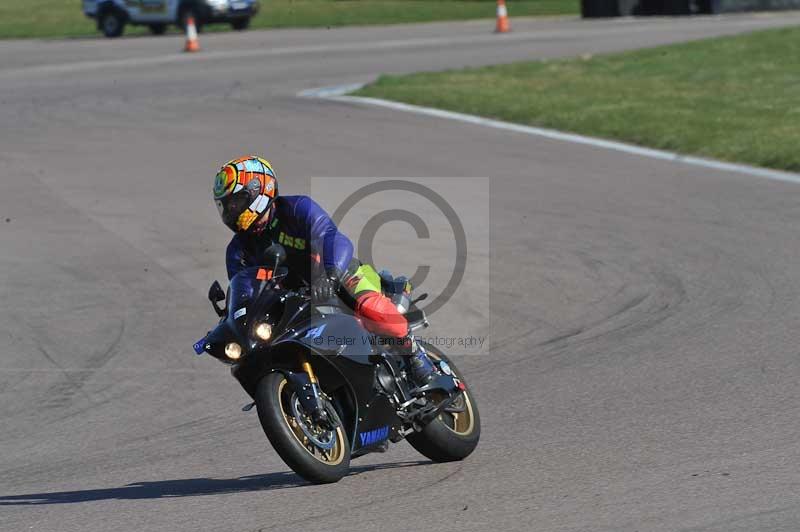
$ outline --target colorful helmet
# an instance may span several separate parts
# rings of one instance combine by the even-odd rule
[[[278,190],[276,176],[269,162],[257,156],[246,156],[230,161],[221,167],[215,178],[213,193],[215,202],[223,222],[234,232],[259,232],[271,221],[274,211],[274,201],[278,195]]]

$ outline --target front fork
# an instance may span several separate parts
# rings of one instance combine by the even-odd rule
[[[285,371],[284,373],[292,388],[297,395],[299,401],[305,412],[309,414],[314,422],[321,425],[329,427],[330,423],[328,414],[325,409],[320,386],[315,373],[310,363],[303,357],[301,361],[302,372]]]
[[[328,413],[325,409],[319,382],[311,365],[304,356],[301,359],[302,372],[296,372],[289,370],[280,370],[289,382],[291,389],[295,392],[302,407],[311,417],[316,422],[328,426],[330,425]],[[248,412],[256,405],[255,401],[242,406],[242,411]]]

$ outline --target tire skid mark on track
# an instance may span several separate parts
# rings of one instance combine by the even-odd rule
[[[464,466],[463,462],[455,462],[448,465],[457,467],[454,471],[448,473],[442,477],[427,483],[423,483],[397,493],[390,493],[382,497],[378,497],[352,506],[342,508],[326,513],[291,521],[277,523],[271,526],[248,530],[245,532],[261,532],[298,525],[310,521],[314,521],[324,518],[334,517],[338,515],[347,513],[364,508],[373,506],[380,503],[399,500],[405,497],[427,490],[447,481],[460,473]],[[355,475],[365,474],[360,472]]]
[[[691,299],[693,306],[684,313],[674,313],[675,307],[690,300],[680,276],[660,273],[667,285],[672,284],[677,290],[678,298],[671,301],[657,298],[643,312],[645,317],[625,322],[599,333],[573,335],[565,342],[546,345],[544,351],[533,351],[498,364],[489,364],[471,373],[484,374],[500,367],[508,368],[520,364],[541,364],[546,361],[560,359],[557,366],[542,365],[537,374],[545,374],[570,364],[593,364],[591,354],[584,351],[602,339],[606,339],[601,345],[621,345],[622,337],[614,338],[618,334],[629,335],[650,329],[671,318],[678,320],[675,325],[686,335],[694,335],[710,324],[725,323],[724,316],[741,312],[744,305],[755,305],[759,315],[764,315],[776,306],[776,292],[772,283],[763,270],[763,264],[743,264],[719,246],[704,244],[704,252],[713,258],[700,278],[692,281],[694,294]],[[757,298],[751,297],[754,290],[763,296]],[[766,287],[766,292],[757,288],[760,284]],[[570,363],[563,359],[564,354],[569,355]],[[594,332],[594,326],[583,332]],[[599,325],[604,324],[606,320],[600,320]],[[520,336],[516,343],[525,338]]]
[[[57,362],[54,354],[48,352],[43,343],[44,338],[34,333],[32,337],[41,353],[60,370],[60,374],[64,377],[62,381],[53,385],[45,392],[46,400],[41,404],[44,408],[49,409],[67,406],[76,394],[81,394],[90,404],[96,404],[91,396],[84,391],[84,386],[94,374],[91,370],[77,371],[73,372],[64,370],[62,366]],[[125,332],[125,318],[121,319],[117,328],[117,333],[109,346],[92,355],[87,356],[84,360],[88,365],[102,368],[116,353]]]
[[[733,528],[737,523],[741,523],[749,520],[755,517],[771,516],[793,510],[796,514],[800,514],[800,504],[791,504],[772,509],[754,512],[748,512],[725,519],[721,519],[696,527],[682,528],[677,532],[703,532],[720,531],[743,530],[756,530],[758,529],[765,530],[758,525],[753,525],[746,528]],[[796,522],[796,515],[793,517]]]
[[[73,373],[63,371],[53,356],[46,350],[38,339],[34,339],[40,353],[44,355],[46,359],[59,368],[59,372],[64,378],[62,381],[57,383],[46,390],[45,394],[47,399],[39,404],[44,408],[49,409],[64,406],[70,402],[73,396],[77,393],[83,396],[90,404],[94,403],[93,399],[83,390],[83,385],[88,377],[84,375]]]
[[[539,349],[520,357],[488,365],[478,373],[482,373],[500,368],[505,368],[546,355],[546,359],[558,354],[568,347],[574,348],[616,335],[638,334],[659,324],[671,316],[686,297],[686,292],[679,277],[664,273],[653,272],[652,277],[659,289],[645,293],[635,294],[624,299],[609,311],[597,318],[591,318],[586,322],[538,343],[534,347]],[[530,329],[496,345],[492,345],[490,350],[495,351],[524,341],[538,330]],[[638,290],[632,285],[623,285],[615,296],[630,290]]]
[[[233,417],[227,408],[221,412],[177,424],[146,434],[129,438],[126,444],[132,444],[138,442],[152,442],[160,439],[173,440],[180,438],[195,440],[199,438],[208,438],[229,435],[239,430],[249,430],[255,428],[252,420],[249,416],[243,415]]]
[[[79,237],[85,235],[98,245],[118,241],[102,234],[108,230],[53,191],[30,166],[23,167],[7,157],[2,157],[4,165],[33,186],[37,193],[33,206],[41,202],[66,214],[63,225],[55,225],[49,220],[26,219],[23,210],[9,228],[24,235],[38,231],[43,232],[31,248],[31,254],[22,254],[20,259],[4,258],[10,282],[3,286],[4,297],[28,302],[13,314],[9,313],[6,323],[17,335],[16,356],[8,360],[8,364],[39,365],[35,368],[9,368],[4,373],[17,375],[10,388],[22,391],[14,396],[21,409],[6,405],[10,419],[17,419],[20,431],[3,431],[0,440],[12,442],[27,438],[37,440],[48,431],[65,429],[70,420],[117,402],[140,389],[129,378],[130,371],[115,371],[107,366],[120,353],[130,354],[137,347],[130,342],[130,334],[142,335],[143,327],[152,328],[150,313],[139,313],[142,285],[138,283],[136,248],[131,262],[129,246],[108,263],[113,267],[97,268],[93,248],[85,249]],[[45,479],[48,468],[34,462],[31,456],[2,475],[8,479],[19,468],[19,479],[32,478],[38,470]],[[54,241],[67,249],[53,259],[41,260],[40,256]],[[52,368],[43,368],[29,356],[39,352]],[[143,371],[135,367],[134,372],[145,374],[160,370]],[[160,279],[149,291],[158,290]],[[78,248],[66,247],[76,241]],[[25,475],[31,466],[34,475]],[[92,378],[104,374],[104,379]],[[10,390],[6,384],[4,394]]]

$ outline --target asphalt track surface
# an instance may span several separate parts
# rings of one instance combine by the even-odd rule
[[[297,99],[300,89],[365,81],[382,72],[403,72],[624,49],[798,23],[798,14],[757,16],[603,21],[513,21],[514,34],[491,36],[491,21],[382,28],[274,31],[202,36],[203,54],[182,57],[178,37],[0,43],[0,277],[0,421],[0,529],[4,531],[207,530],[305,530],[790,531],[800,528],[798,330],[800,186],[364,106]],[[304,192],[308,176],[485,176],[491,179],[491,303],[488,309],[449,305],[436,314],[440,328],[478,316],[475,332],[490,333],[491,352],[458,359],[480,402],[484,433],[478,451],[463,463],[432,465],[404,443],[353,462],[353,473],[334,486],[310,486],[294,476],[269,447],[253,414],[238,411],[246,397],[219,362],[191,354],[190,345],[214,321],[203,295],[211,279],[223,277],[222,251],[229,236],[209,200],[212,174],[219,163],[248,151],[266,152],[278,167],[283,192]]]

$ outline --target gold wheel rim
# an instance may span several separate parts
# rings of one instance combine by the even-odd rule
[[[345,454],[342,443],[344,440],[341,426],[337,426],[335,432],[336,441],[333,447],[328,450],[321,449],[312,443],[303,431],[294,415],[287,411],[284,399],[284,390],[287,383],[285,378],[280,384],[278,391],[278,400],[284,420],[297,441],[306,451],[309,454],[317,460],[327,465],[334,466],[342,462]],[[291,395],[287,394],[286,400],[291,400]]]
[[[443,412],[437,417],[447,429],[461,436],[468,436],[474,429],[474,414],[469,392],[468,390],[464,390],[461,395],[464,402],[464,410],[461,412]],[[438,361],[441,361],[441,357],[431,351],[427,351],[428,356]],[[453,376],[460,379],[460,376],[451,367]]]

